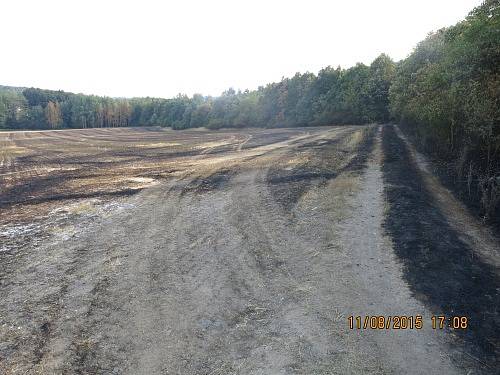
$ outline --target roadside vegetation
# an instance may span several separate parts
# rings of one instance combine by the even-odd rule
[[[400,123],[418,145],[442,165],[442,171],[454,188],[477,207],[485,219],[499,218],[500,182],[500,9],[498,0],[488,0],[472,11],[466,19],[452,27],[432,33],[420,43],[408,58],[398,63],[395,76],[390,89],[389,99],[392,116]]]
[[[196,94],[191,97],[180,95],[172,99],[149,98],[112,98],[30,88],[19,88],[0,86],[0,129],[42,129],[147,126],[166,126],[178,129],[205,127],[210,129],[254,127],[266,127],[270,128],[397,121],[419,146],[442,166],[442,173],[459,194],[474,206],[479,214],[487,220],[499,218],[500,200],[500,31],[499,0],[488,0],[476,8],[462,21],[451,27],[429,34],[405,60],[394,62],[385,54],[380,55],[369,65],[359,64],[348,69],[326,67],[317,74],[307,72],[249,91],[226,90],[220,97],[208,97]]]

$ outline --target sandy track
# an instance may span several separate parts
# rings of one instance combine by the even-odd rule
[[[76,218],[61,229],[62,233],[26,250],[26,255],[11,261],[2,278],[0,293],[0,370],[7,373],[193,374],[471,374],[491,371],[470,357],[467,345],[456,341],[448,332],[430,329],[430,316],[437,311],[416,294],[387,230],[386,182],[381,167],[383,160],[380,131],[372,132],[352,126],[303,132],[259,146],[259,134],[233,138],[238,142],[219,154],[199,150],[184,173],[121,201],[115,208],[85,221]],[[423,330],[350,330],[346,322],[349,315],[423,315],[426,325]],[[72,235],[64,236],[72,224]]]

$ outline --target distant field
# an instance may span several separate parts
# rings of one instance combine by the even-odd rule
[[[252,129],[241,131],[220,131],[216,132],[203,130],[175,131],[159,128],[110,128],[98,129],[47,131],[21,131],[0,133],[0,214],[0,224],[21,220],[27,215],[42,214],[53,207],[59,201],[85,198],[124,195],[130,194],[158,180],[188,172],[199,160],[222,153],[235,152],[281,141],[308,132],[314,132],[314,129],[290,129],[274,130]],[[17,211],[9,212],[14,205]]]

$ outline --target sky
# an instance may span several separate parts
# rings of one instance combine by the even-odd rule
[[[386,53],[395,60],[404,59],[429,32],[451,25],[463,19],[481,0],[359,0],[355,1],[315,0],[298,1],[288,0],[155,0],[0,0],[0,17],[1,52],[0,61],[0,85],[35,87],[117,97],[171,97],[180,93],[218,96],[229,87],[237,89],[253,89],[299,72],[316,72],[328,65],[347,68],[359,62],[368,64],[381,53]]]

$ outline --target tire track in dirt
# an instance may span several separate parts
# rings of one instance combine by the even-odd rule
[[[380,134],[376,136],[375,153],[371,156],[373,134],[357,126],[320,130],[259,146],[252,137],[252,148],[194,156],[182,174],[123,201],[129,208],[96,219],[80,236],[46,244],[28,258],[2,289],[1,315],[9,326],[17,322],[22,329],[6,331],[16,336],[0,346],[0,367],[21,373],[186,374],[420,374],[466,373],[477,369],[477,364],[452,360],[462,353],[448,346],[450,337],[434,331],[354,331],[347,328],[347,316],[354,314],[430,315],[426,302],[407,285],[406,260],[399,261],[400,234],[386,229],[394,238],[394,247],[384,235],[384,177],[380,169]],[[291,204],[283,204],[281,197],[288,189],[297,190]],[[462,371],[455,363],[465,364]]]
[[[431,313],[426,307],[414,299],[409,289],[403,280],[401,267],[393,251],[391,238],[386,237],[383,226],[385,206],[384,195],[384,183],[381,168],[382,157],[381,142],[381,127],[375,135],[374,149],[365,162],[361,156],[349,167],[359,181],[355,194],[348,198],[346,217],[339,222],[338,241],[345,256],[339,259],[338,279],[344,280],[345,290],[339,292],[340,297],[337,302],[346,319],[350,316],[422,316],[424,323],[423,330],[349,330],[345,327],[339,329],[345,332],[346,344],[352,357],[354,352],[372,362],[374,367],[368,372],[403,374],[457,374],[462,372],[452,364],[447,355],[448,348],[446,339],[437,335],[430,325]],[[352,373],[363,372],[355,361]]]
[[[168,246],[175,259],[167,261],[160,252],[154,264],[162,264],[163,272],[158,273],[159,285],[169,285],[173,299],[162,310],[163,319],[157,319],[159,324],[178,320],[182,315],[181,330],[174,324],[169,324],[167,336],[171,338],[168,350],[159,346],[152,349],[147,342],[142,344],[143,349],[138,351],[137,362],[129,367],[128,373],[153,373],[162,371],[175,372],[182,368],[185,372],[194,374],[235,372],[246,373],[252,368],[275,369],[297,361],[285,350],[278,354],[273,351],[269,360],[262,364],[262,356],[267,351],[265,342],[276,346],[275,333],[268,339],[255,333],[257,328],[281,325],[279,313],[269,322],[265,321],[276,313],[271,305],[276,298],[276,288],[270,288],[274,283],[268,279],[284,264],[279,253],[270,254],[268,250],[278,251],[284,244],[279,240],[286,237],[284,223],[267,235],[271,225],[275,227],[280,217],[279,213],[262,223],[262,218],[272,216],[273,206],[269,197],[264,199],[261,194],[267,190],[265,181],[266,169],[257,171],[246,171],[244,164],[238,168],[243,170],[220,190],[204,191],[202,195],[184,195],[177,206],[182,208],[176,219],[175,228],[185,227],[184,233],[173,234],[175,240]],[[288,279],[281,285],[285,294],[294,284]],[[280,230],[284,234],[276,238]]]
[[[180,196],[181,189],[171,189],[180,182],[146,191],[129,200],[137,207],[132,214],[116,215],[112,218],[97,222],[93,233],[65,242],[63,252],[58,252],[58,246],[53,246],[48,259],[40,258],[37,272],[22,271],[20,275],[50,280],[46,283],[31,282],[32,286],[22,293],[29,300],[38,294],[37,305],[43,311],[43,306],[52,306],[49,312],[33,318],[34,327],[25,326],[43,339],[30,355],[30,345],[25,347],[21,366],[27,371],[93,373],[103,372],[158,373],[167,370],[177,372],[184,370],[194,374],[246,366],[242,361],[231,362],[222,346],[231,351],[226,335],[239,338],[242,352],[250,351],[251,342],[244,339],[249,333],[248,327],[269,314],[258,297],[252,305],[247,297],[254,294],[252,280],[262,285],[264,279],[253,267],[256,249],[245,251],[248,242],[227,213],[238,200],[231,200],[231,190],[255,186],[252,173],[239,182],[238,176],[214,190],[196,190]],[[252,149],[246,157],[272,158],[273,146],[265,146],[262,150]],[[265,203],[245,198],[250,208]],[[286,150],[287,143],[275,145],[276,150]],[[283,363],[290,361],[290,356],[284,352]],[[265,300],[273,300],[274,296],[268,293]],[[17,318],[11,317],[10,321],[20,321],[22,314]],[[265,347],[255,344],[259,351],[265,351]],[[46,269],[53,262],[59,267]],[[61,300],[59,304],[51,305],[54,299]],[[267,186],[261,176],[262,189]],[[56,275],[64,270],[63,279]],[[181,184],[187,185],[194,176]],[[37,333],[36,324],[43,333]],[[49,286],[50,295],[44,290]],[[281,245],[275,242],[274,249]]]

